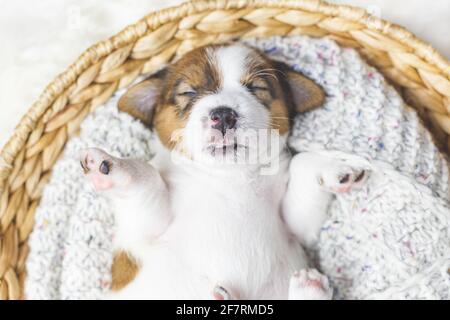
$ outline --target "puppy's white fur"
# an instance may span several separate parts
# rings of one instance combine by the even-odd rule
[[[240,84],[240,78],[246,63],[247,49],[240,46],[232,46],[210,52],[210,59],[216,63],[224,79],[221,89],[201,99],[194,105],[184,133],[192,157],[180,163],[174,163],[171,152],[160,143],[157,155],[149,164],[134,160],[114,158],[97,149],[86,149],[80,157],[95,186],[101,179],[107,179],[111,187],[101,192],[110,198],[116,211],[116,229],[115,246],[128,251],[140,261],[141,268],[136,278],[125,288],[107,297],[117,299],[212,299],[215,287],[225,288],[233,298],[248,299],[329,299],[332,292],[325,277],[315,271],[307,270],[308,265],[300,243],[311,244],[316,240],[333,192],[344,192],[350,189],[361,171],[348,163],[311,153],[298,154],[293,159],[283,144],[277,150],[278,172],[271,175],[260,175],[261,164],[214,164],[198,161],[200,156],[208,153],[203,135],[208,135],[211,126],[207,117],[212,108],[226,104],[239,114],[237,127],[270,128],[268,111]],[[99,166],[105,159],[110,165],[110,171],[106,176],[98,171]]]

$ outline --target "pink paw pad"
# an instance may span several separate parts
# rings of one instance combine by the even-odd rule
[[[313,279],[308,277],[308,275],[300,275],[300,273],[299,272],[295,272],[293,276],[294,277],[298,279],[299,279],[299,284],[302,286],[315,288],[319,290],[325,290],[324,286],[321,280],[319,279]]]
[[[114,187],[114,182],[110,175],[112,168],[112,160],[110,156],[106,153],[99,149],[94,148],[90,148],[81,151],[80,156],[80,164],[82,168],[84,173],[89,179],[92,183],[97,191],[101,191],[110,189]]]
[[[294,273],[290,280],[289,297],[291,299],[309,300],[310,299],[331,299],[332,294],[332,290],[329,285],[327,277],[321,274],[315,269],[304,269]]]
[[[368,170],[361,169],[344,166],[336,166],[336,168],[332,168],[327,170],[318,178],[318,182],[321,187],[333,193],[346,193],[352,190],[352,189],[361,187],[367,179],[369,174]]]
[[[225,287],[219,286],[215,286],[213,290],[213,300],[233,300],[233,299],[229,291],[224,288]]]

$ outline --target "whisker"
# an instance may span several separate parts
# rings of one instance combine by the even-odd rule
[[[272,116],[269,118],[274,119],[281,119],[290,120],[290,118],[288,117],[274,117]]]
[[[277,80],[276,76],[272,73],[266,72],[271,70],[267,69],[263,69],[258,71],[253,74],[252,74],[251,78],[252,80],[257,77],[265,76],[268,77],[272,77],[276,80]]]
[[[272,122],[273,121],[263,122],[262,121],[260,122],[256,121],[256,122],[247,123],[246,121],[244,124],[244,122],[240,124],[247,125],[253,125],[259,127],[259,126],[263,127],[267,127],[266,128],[270,126],[273,127],[277,127],[277,128],[281,126],[280,124]]]

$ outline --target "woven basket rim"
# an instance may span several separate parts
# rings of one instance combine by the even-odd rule
[[[93,45],[78,57],[76,61],[50,83],[24,116],[16,127],[12,135],[0,152],[0,193],[4,187],[1,181],[6,178],[14,159],[25,143],[28,136],[34,128],[38,119],[58,96],[66,89],[75,82],[78,76],[90,66],[103,57],[144,35],[150,29],[154,29],[163,24],[172,21],[207,10],[234,9],[241,9],[245,7],[258,8],[279,8],[298,9],[320,13],[357,22],[365,25],[370,29],[377,31],[392,38],[409,47],[421,58],[438,68],[446,77],[450,79],[450,62],[446,59],[435,49],[431,45],[420,39],[404,28],[369,14],[363,9],[346,5],[330,4],[321,0],[280,0],[275,2],[270,0],[194,0],[172,7],[150,13],[135,23],[128,26],[113,37]]]

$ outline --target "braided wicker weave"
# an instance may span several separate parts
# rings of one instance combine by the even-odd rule
[[[0,154],[0,299],[18,299],[22,297],[22,289],[25,276],[25,262],[28,251],[27,239],[33,227],[34,216],[43,188],[48,180],[53,166],[68,139],[75,134],[86,115],[103,103],[118,89],[127,86],[140,74],[152,72],[175,57],[199,46],[214,43],[219,43],[242,37],[265,37],[275,35],[289,35],[304,34],[316,37],[330,37],[342,45],[356,48],[369,62],[380,70],[396,87],[410,105],[414,106],[431,129],[441,148],[447,152],[450,148],[450,64],[429,45],[421,41],[404,29],[369,15],[363,10],[347,6],[332,5],[316,0],[279,1],[257,0],[223,0],[209,1],[197,0],[173,8],[150,14],[135,24],[128,27],[117,35],[90,48],[73,64],[49,85],[17,126],[13,135]]]

